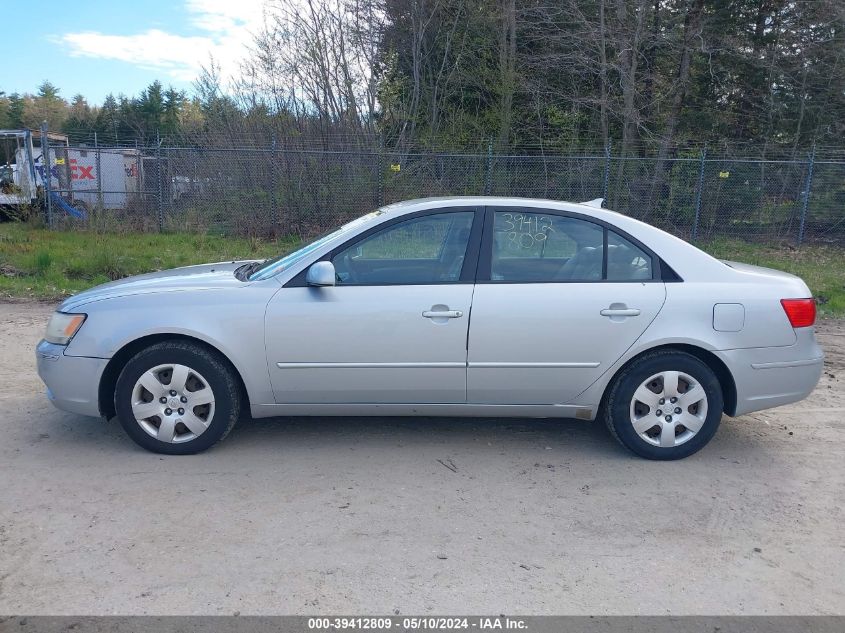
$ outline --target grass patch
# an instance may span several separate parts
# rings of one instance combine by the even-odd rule
[[[109,234],[81,231],[49,231],[15,223],[0,224],[0,296],[57,300],[95,285],[135,274],[206,262],[271,257],[293,250],[299,243],[298,238],[290,237],[271,241],[198,234]],[[753,244],[737,240],[718,240],[698,246],[714,256],[783,270],[797,275],[805,280],[819,301],[819,314],[823,316],[845,316],[845,249],[833,246],[805,245],[800,250],[789,246]]]
[[[235,259],[256,259],[269,257],[288,252],[299,244],[299,240],[292,237],[273,241],[195,234],[110,234],[82,231],[51,231],[30,227],[24,224],[0,223],[0,297],[58,300],[99,284],[136,274],[194,264]]]
[[[39,274],[45,274],[52,264],[52,259],[51,254],[43,250],[40,250],[34,254],[32,268]]]

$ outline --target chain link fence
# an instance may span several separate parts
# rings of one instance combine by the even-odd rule
[[[670,159],[619,157],[608,148],[593,155],[500,155],[491,151],[475,154],[285,149],[281,143],[264,148],[213,148],[159,147],[149,148],[53,147],[47,219],[56,228],[79,226],[148,231],[183,231],[262,236],[292,234],[309,237],[385,204],[418,197],[457,195],[513,196],[575,201],[604,198],[606,207],[645,221],[688,240],[710,240],[723,237],[766,242],[788,241],[799,244],[806,240],[845,243],[845,161],[820,160],[812,153],[804,160],[756,160],[710,156],[704,151]]]

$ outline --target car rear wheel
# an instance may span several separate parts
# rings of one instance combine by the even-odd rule
[[[720,422],[723,406],[723,396],[718,378],[706,364],[694,356],[680,351],[664,350],[644,355],[636,360],[621,373],[611,385],[604,413],[606,424],[618,441],[636,454],[649,459],[672,460],[687,457],[704,447],[716,433]]]
[[[115,391],[115,410],[123,428],[136,443],[153,452],[168,454],[192,454],[205,450],[226,436],[237,421],[240,410],[240,394],[239,383],[228,363],[217,354],[200,345],[183,341],[165,341],[151,346],[135,355],[126,365],[118,378]]]

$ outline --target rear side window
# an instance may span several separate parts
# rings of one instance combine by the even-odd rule
[[[587,221],[564,216],[517,210],[495,211],[494,217],[491,274],[492,281],[527,282],[577,281],[601,280],[603,272],[603,230],[601,226]]]
[[[608,231],[607,264],[607,281],[626,281],[647,280],[652,278],[652,258],[641,249],[625,238],[612,231]]]
[[[505,208],[494,210],[492,243],[490,255],[490,279],[494,282],[590,282],[609,281],[620,282],[652,280],[655,265],[651,256],[642,248],[613,230],[586,219],[545,212],[539,209]]]

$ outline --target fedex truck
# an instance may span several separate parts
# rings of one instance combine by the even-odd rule
[[[142,178],[143,163],[139,151],[133,148],[105,149],[50,147],[49,166],[51,190],[58,193],[72,204],[79,201],[92,208],[98,207],[101,201],[103,209],[118,209],[127,208],[128,196],[139,191],[139,184]],[[34,166],[37,184],[43,186],[46,168],[43,152],[37,148],[34,158]]]
[[[51,190],[71,204],[78,203],[91,208],[120,209],[126,208],[131,195],[140,192],[143,179],[143,160],[139,150],[132,148],[114,148],[102,149],[61,145],[52,145],[46,161],[42,149],[34,146],[31,130],[0,130],[0,140],[14,143],[14,162],[0,166],[0,206],[16,206],[36,204],[39,198],[39,189],[45,185],[45,175],[49,172]]]

